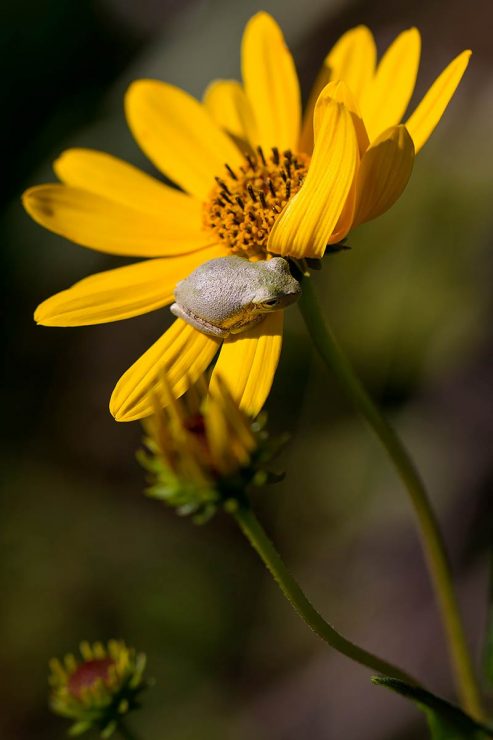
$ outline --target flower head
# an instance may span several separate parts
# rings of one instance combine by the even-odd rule
[[[180,515],[193,515],[196,522],[206,522],[220,506],[233,507],[242,502],[247,485],[260,485],[280,478],[265,470],[265,466],[277,453],[285,439],[269,440],[262,419],[253,421],[238,407],[220,376],[210,394],[204,376],[180,399],[175,399],[165,374],[161,378],[166,405],[162,408],[156,398],[155,413],[144,421],[146,434],[145,443],[147,451],[140,454],[140,461],[151,474],[151,483],[148,494],[176,508]]]
[[[81,659],[77,659],[73,654],[66,655],[63,661],[56,659],[50,660],[50,706],[55,713],[74,720],[69,734],[78,735],[92,728],[99,729],[103,738],[109,737],[116,728],[124,715],[138,707],[137,696],[147,685],[143,678],[145,666],[145,656],[126,646],[123,642],[112,640],[105,646],[101,643],[90,644],[86,641],[80,644]]]
[[[94,324],[132,317],[173,303],[175,285],[206,261],[234,254],[256,262],[278,254],[291,259],[322,258],[328,245],[341,241],[353,226],[375,217],[391,207],[407,185],[415,156],[440,119],[466,68],[470,52],[463,52],[443,71],[404,126],[400,124],[414,87],[419,58],[419,35],[415,28],[400,35],[375,67],[375,44],[369,30],[361,26],[345,34],[327,56],[302,122],[299,84],[294,64],[281,32],[272,17],[262,11],[248,22],[242,41],[242,82],[217,80],[206,91],[203,104],[175,86],[153,80],[138,80],[131,85],[125,97],[126,117],[137,142],[153,164],[182,190],[175,189],[105,153],[74,148],[63,153],[54,166],[61,183],[34,187],[24,195],[24,205],[35,221],[83,246],[110,253],[147,259],[135,264],[91,276],[43,302],[35,313],[36,322],[53,327]],[[223,340],[203,334],[180,317],[119,380],[109,406],[116,420],[127,421],[146,417],[153,412],[153,398],[161,393],[159,376],[166,367],[173,397],[179,397],[196,381],[219,352],[211,383],[213,388],[220,374],[241,408],[254,417],[262,407],[270,390],[281,350],[283,311],[275,311],[257,324]]]

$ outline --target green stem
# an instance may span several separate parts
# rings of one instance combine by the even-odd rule
[[[324,319],[310,278],[303,280],[303,292],[299,304],[304,320],[316,348],[326,366],[336,377],[355,407],[365,418],[381,441],[410,497],[416,513],[428,565],[442,617],[449,647],[451,661],[463,707],[478,720],[483,717],[479,688],[474,672],[452,579],[451,571],[442,536],[424,484],[409,454],[400,439],[370,397],[359,380]]]
[[[139,736],[130,729],[127,724],[122,721],[120,721],[118,725],[118,729],[119,733],[124,740],[139,740]]]
[[[356,645],[345,638],[323,619],[310,602],[298,584],[289,572],[272,542],[268,537],[252,510],[246,506],[241,506],[235,511],[231,512],[242,531],[247,538],[266,566],[283,593],[294,609],[310,628],[329,645],[344,655],[378,673],[403,680],[414,685],[418,685],[417,681],[400,669]]]

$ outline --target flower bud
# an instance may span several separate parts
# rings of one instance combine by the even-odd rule
[[[152,476],[148,493],[175,508],[180,515],[192,515],[197,523],[205,522],[213,515],[219,506],[229,508],[244,499],[247,485],[273,480],[262,468],[277,452],[285,440],[270,441],[265,430],[265,416],[252,420],[235,402],[227,386],[219,377],[209,389],[203,375],[182,399],[174,399],[167,378],[163,375],[161,391],[167,402],[164,409],[156,400],[155,413],[144,422],[146,434],[144,441],[147,451],[139,452],[139,460]]]
[[[53,658],[50,662],[50,706],[55,713],[74,720],[70,730],[70,735],[78,735],[90,729],[99,729],[102,738],[108,738],[117,727],[123,716],[133,709],[138,708],[137,696],[148,685],[143,678],[146,660],[144,654],[136,654],[135,650],[127,647],[122,641],[110,640],[106,646],[98,642],[91,645],[87,641],[80,644],[81,660],[70,654],[66,655],[62,661]]]

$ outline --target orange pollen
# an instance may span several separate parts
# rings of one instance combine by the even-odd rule
[[[260,146],[255,154],[245,154],[245,163],[235,171],[226,164],[224,176],[215,178],[217,184],[211,192],[209,199],[204,205],[204,219],[205,227],[210,230],[227,246],[235,253],[252,260],[264,259],[268,253],[267,244],[270,232],[276,220],[292,196],[298,192],[308,171],[309,157],[303,154],[294,154],[288,150],[281,154],[277,148],[272,148],[270,156],[266,156]]]

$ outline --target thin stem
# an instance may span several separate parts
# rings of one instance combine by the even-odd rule
[[[246,506],[242,506],[232,513],[242,531],[247,538],[266,566],[283,593],[297,613],[314,632],[332,647],[349,658],[380,674],[398,678],[414,685],[419,685],[417,681],[405,672],[388,662],[359,647],[345,638],[338,632],[317,612],[286,567],[275,547],[265,532],[252,510]]]
[[[303,292],[299,305],[306,325],[316,348],[326,366],[336,377],[355,407],[365,418],[381,441],[410,497],[418,520],[423,546],[445,629],[452,665],[463,707],[475,718],[480,719],[484,716],[481,704],[480,693],[467,644],[464,628],[453,584],[451,571],[442,536],[424,484],[408,452],[398,436],[379,410],[364,388],[324,319],[310,278],[303,280]]]
[[[120,721],[118,725],[118,731],[121,736],[125,740],[139,740],[139,736],[129,728],[127,724],[122,721]]]

